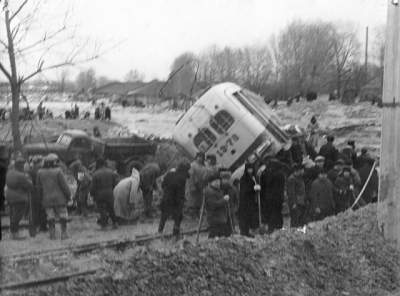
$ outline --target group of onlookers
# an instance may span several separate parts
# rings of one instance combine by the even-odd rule
[[[168,217],[174,220],[173,235],[179,236],[181,223],[186,209],[188,215],[196,219],[206,218],[208,223],[209,237],[227,236],[239,229],[241,235],[252,236],[255,229],[267,227],[269,233],[284,226],[283,212],[286,202],[292,227],[300,227],[311,221],[316,221],[352,208],[356,208],[377,200],[378,186],[378,176],[374,165],[375,161],[369,154],[368,149],[362,148],[360,156],[356,152],[354,141],[348,141],[348,145],[340,151],[335,147],[333,136],[328,136],[324,145],[316,152],[316,146],[318,142],[317,121],[311,120],[308,137],[294,135],[290,150],[281,150],[276,156],[270,156],[260,159],[253,155],[247,159],[241,174],[237,174],[219,166],[215,155],[209,155],[199,152],[192,163],[183,161],[167,172],[156,163],[148,163],[142,167],[139,163],[130,168],[130,176],[122,177],[109,167],[104,159],[98,159],[93,171],[88,170],[77,154],[69,169],[77,184],[76,193],[72,195],[56,154],[50,154],[43,158],[33,157],[29,163],[18,154],[8,168],[8,172],[5,181],[5,196],[10,208],[10,227],[12,238],[18,239],[19,222],[28,210],[31,221],[30,234],[34,235],[37,230],[49,230],[51,240],[56,237],[55,224],[57,220],[61,224],[61,239],[67,238],[68,203],[74,199],[79,215],[88,216],[90,196],[100,215],[97,223],[105,229],[110,221],[114,229],[120,224],[126,224],[137,221],[142,214],[146,217],[153,217],[153,192],[159,188],[162,193],[160,205],[161,214],[158,230],[162,234]],[[7,164],[0,159],[0,169],[7,170]],[[163,175],[160,189],[157,184],[158,178]],[[369,178],[360,198],[356,199]]]

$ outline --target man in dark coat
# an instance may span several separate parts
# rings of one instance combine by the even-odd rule
[[[37,176],[39,169],[41,169],[43,165],[43,160],[41,156],[37,157],[35,156],[32,161],[29,173],[33,182],[34,188],[31,197],[32,215],[33,215],[32,219],[31,232],[35,234],[38,228],[41,231],[47,231],[47,218],[45,210],[42,203],[42,196],[38,193],[37,186],[36,181],[37,183]]]
[[[239,199],[238,218],[239,222],[240,234],[245,236],[252,237],[250,233],[250,229],[254,229],[260,225],[257,219],[258,215],[257,194],[259,194],[260,186],[256,183],[255,174],[254,168],[252,164],[246,163],[243,175],[240,180],[239,190],[240,188]]]
[[[6,178],[9,161],[9,151],[7,145],[0,145],[0,211],[4,211],[5,209],[5,198],[4,191],[6,183]]]
[[[105,120],[111,120],[111,109],[108,105],[105,109]]]
[[[118,182],[118,178],[117,174],[110,169],[106,167],[106,163],[104,159],[98,159],[96,162],[96,170],[93,175],[92,178],[91,188],[90,192],[93,198],[97,205],[100,215],[98,222],[102,229],[106,228],[108,222],[109,217],[113,224],[114,229],[118,227],[117,220],[114,210],[114,203],[113,190]]]
[[[363,147],[359,156],[357,156],[356,161],[354,165],[354,168],[358,170],[359,169],[364,166],[367,160],[371,158],[369,154],[368,149],[367,147]]]
[[[290,221],[291,227],[302,227],[305,223],[305,201],[306,197],[305,186],[303,178],[304,170],[303,166],[299,164],[296,164],[293,169],[293,173],[289,177],[287,181],[287,189],[288,203],[290,215]]]
[[[303,160],[303,152],[302,147],[299,141],[298,137],[293,137],[292,140],[292,144],[290,150],[292,157],[292,159],[294,163],[301,164]]]
[[[219,172],[208,177],[209,185],[204,189],[205,201],[205,206],[207,214],[207,220],[209,227],[209,238],[228,236],[231,234],[231,230],[229,226],[229,219],[227,210],[227,206],[229,201],[229,195],[224,195],[221,189],[221,182]]]
[[[237,225],[236,217],[238,209],[239,204],[238,191],[237,189],[230,181],[232,175],[230,171],[226,169],[220,169],[219,171],[221,179],[221,189],[224,195],[228,195],[229,197],[229,202],[227,205],[228,209],[228,213],[229,225],[231,229],[231,232],[234,232],[235,228],[236,223]]]
[[[8,203],[10,207],[10,230],[12,239],[19,239],[23,238],[18,235],[19,229],[19,224],[24,215],[27,208],[30,197],[30,195],[33,190],[33,185],[31,180],[29,176],[24,173],[24,168],[25,160],[22,158],[17,158],[15,161],[14,168],[10,169],[7,174],[6,179],[6,187],[5,196]]]
[[[140,187],[143,193],[144,206],[144,210],[145,216],[150,218],[152,215],[153,190],[157,190],[157,178],[161,175],[161,171],[160,167],[157,163],[153,162],[145,165],[140,171]]]
[[[334,184],[334,189],[335,207],[336,213],[342,212],[350,208],[358,194],[354,191],[356,190],[354,181],[352,177],[350,168],[344,167],[342,171],[338,176]]]
[[[378,193],[379,181],[379,177],[376,169],[374,169],[374,170],[367,186],[362,196],[362,198],[366,203],[377,202]],[[368,178],[369,175],[375,161],[371,158],[368,158],[364,160],[364,165],[359,169],[359,173],[361,180],[361,186],[363,187]]]
[[[67,204],[71,197],[71,193],[64,174],[58,163],[58,156],[54,154],[49,154],[44,160],[43,168],[38,170],[36,184],[37,188],[37,192],[42,198],[42,203],[47,215],[48,219],[50,239],[55,239],[55,222],[56,218],[59,218],[61,227],[61,239],[68,239],[67,230],[67,221],[68,215],[67,208]]]
[[[260,182],[261,188],[261,204],[262,208],[263,218],[268,224],[268,230],[270,233],[277,229],[281,229],[283,225],[283,220],[282,211],[284,199],[285,185],[285,176],[282,171],[282,167],[279,161],[275,159],[270,159],[267,164],[267,169],[262,173]]]
[[[83,164],[81,160],[81,156],[77,154],[75,161],[72,162],[69,167],[75,179],[77,186],[75,196],[75,200],[77,201],[77,205],[78,213],[86,217],[88,212],[88,198],[90,189],[91,177],[87,168]]]
[[[161,212],[161,216],[159,224],[158,232],[161,233],[163,232],[165,224],[168,218],[172,216],[173,221],[174,219],[173,234],[175,237],[179,237],[180,231],[180,225],[183,218],[183,209],[185,197],[185,191],[186,181],[189,176],[188,172],[190,168],[190,164],[183,162],[178,165],[177,170],[171,170],[165,175],[162,183],[163,195],[160,206]]]
[[[335,206],[333,195],[333,185],[327,177],[327,174],[323,169],[319,171],[317,179],[313,181],[310,192],[309,196],[310,200],[310,213],[314,221],[322,220],[326,217],[334,214]]]
[[[327,138],[327,143],[325,144],[320,148],[319,155],[325,157],[325,169],[329,171],[329,170],[333,168],[334,164],[338,158],[339,153],[333,143],[334,141],[334,137],[330,134]]]
[[[345,163],[342,159],[338,159],[335,163],[334,167],[330,170],[329,170],[327,175],[329,179],[332,183],[333,184],[335,184],[337,177],[341,174],[344,167]]]

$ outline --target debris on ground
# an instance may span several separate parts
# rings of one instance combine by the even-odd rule
[[[391,244],[384,240],[377,227],[376,212],[376,205],[371,205],[353,212],[349,211],[307,226],[305,233],[296,229],[282,230],[267,236],[260,236],[255,239],[249,239],[238,236],[232,238],[209,240],[197,246],[187,242],[181,242],[176,248],[156,251],[148,248],[142,248],[130,253],[130,257],[119,260],[111,256],[107,259],[110,267],[92,276],[74,279],[65,283],[19,291],[15,295],[109,295],[291,295],[385,295],[400,288],[400,254]]]

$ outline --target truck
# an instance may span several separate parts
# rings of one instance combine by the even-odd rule
[[[268,155],[275,155],[282,149],[289,150],[291,143],[290,138],[282,128],[279,120],[271,108],[267,105],[262,97],[233,83],[226,82],[215,85],[204,92],[199,98],[177,122],[174,128],[173,139],[189,156],[193,157],[200,151],[206,154],[215,154],[218,164],[233,171],[242,166],[248,158],[253,155],[260,159]]]
[[[70,129],[61,133],[56,141],[52,143],[45,142],[25,144],[23,147],[23,154],[27,157],[35,155],[46,155],[50,153],[54,153],[58,155],[59,159],[68,165],[79,155],[85,165],[90,166],[97,158],[101,157],[115,162],[119,172],[125,174],[125,171],[130,171],[134,163],[144,163],[149,156],[153,156],[156,152],[157,148],[157,144],[135,135],[123,138],[106,138],[102,139],[89,136],[85,131],[74,129]]]

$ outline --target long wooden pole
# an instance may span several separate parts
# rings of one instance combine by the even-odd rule
[[[383,233],[384,237],[397,243],[398,248],[400,249],[400,7],[397,0],[388,0],[388,8],[384,65],[383,104],[381,146],[380,169],[380,178],[378,212],[378,222],[379,228]]]

